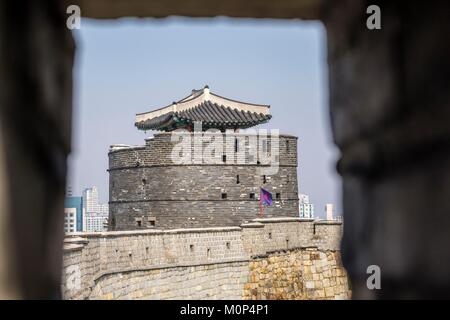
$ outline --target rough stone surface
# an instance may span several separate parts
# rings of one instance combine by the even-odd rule
[[[285,135],[279,137],[279,168],[275,174],[266,174],[266,184],[263,180],[265,166],[257,163],[257,157],[251,157],[248,141],[242,140],[242,152],[234,152],[235,137],[241,139],[242,135],[230,134],[232,140],[223,140],[223,153],[227,153],[226,163],[222,161],[222,154],[218,155],[218,164],[174,164],[171,157],[174,145],[179,141],[171,142],[171,133],[162,133],[147,141],[145,146],[114,150],[109,153],[110,194],[110,221],[112,230],[125,230],[155,228],[176,228],[220,226],[234,226],[260,216],[259,187],[263,187],[273,193],[274,205],[264,209],[264,217],[298,217],[297,162],[297,138]],[[271,150],[271,141],[269,137],[267,150]],[[222,193],[227,193],[227,198],[222,200]],[[276,193],[280,193],[280,200],[276,199]],[[250,193],[254,193],[254,199],[250,198]],[[239,183],[236,182],[239,174]],[[239,162],[242,158],[246,161]]]
[[[346,274],[340,263],[338,248],[342,224],[317,224],[313,221],[294,218],[269,219],[257,219],[240,227],[131,231],[120,231],[88,234],[82,233],[66,237],[65,246],[62,292],[66,299],[271,299],[335,299],[348,298],[350,294],[347,283]]]
[[[289,250],[278,253],[272,253],[267,257],[253,260],[249,264],[250,272],[248,281],[244,286],[243,298],[251,300],[279,299],[288,300],[337,299],[350,299],[350,292],[346,273],[342,266],[339,251],[333,251],[319,250],[316,248]]]
[[[364,10],[374,1],[357,1],[348,0],[329,2],[324,21],[327,29],[330,90],[330,108],[334,140],[343,153],[337,167],[343,178],[343,193],[345,228],[342,246],[343,262],[352,280],[355,298],[415,298],[450,297],[450,251],[446,244],[450,243],[450,204],[447,190],[450,183],[450,122],[449,85],[450,63],[448,57],[450,46],[449,41],[443,41],[442,34],[450,29],[450,1],[411,2],[407,5],[393,1],[380,1],[382,30],[367,30],[365,23],[368,16]],[[367,268],[370,264],[381,267],[381,290],[368,290],[366,286]]]
[[[104,19],[117,18],[125,16],[146,17],[165,17],[173,15],[181,16],[202,17],[227,16],[232,17],[269,18],[292,18],[315,19],[319,17],[324,0],[282,0],[278,1],[264,0],[248,0],[243,2],[239,0],[216,1],[200,0],[181,1],[177,0],[155,0],[151,1],[141,0],[116,0],[112,2],[107,0],[66,0],[67,4],[79,4],[83,9],[83,16],[91,18]]]
[[[58,0],[39,2],[26,0],[20,2],[0,1],[0,128],[1,159],[0,200],[0,298],[25,298],[29,299],[58,298],[61,265],[63,230],[63,206],[66,177],[66,158],[70,151],[71,137],[72,73],[75,46],[71,33],[65,26],[65,9]]]

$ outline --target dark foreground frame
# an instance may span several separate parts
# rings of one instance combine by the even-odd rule
[[[450,43],[446,40],[450,22],[447,17],[450,7],[448,1],[409,2],[377,1],[382,11],[382,30],[366,29],[366,8],[375,2],[350,0],[336,1],[317,0],[251,1],[164,0],[153,1],[135,0],[35,1],[16,1],[0,0],[0,298],[59,298],[63,231],[63,203],[66,172],[66,159],[70,151],[72,92],[72,72],[75,47],[70,31],[66,27],[66,7],[70,4],[80,4],[83,16],[93,18],[117,18],[126,16],[161,17],[176,15],[199,17],[227,16],[232,17],[321,19],[327,30],[331,120],[335,142],[342,153],[337,168],[343,179],[345,229],[342,244],[343,261],[352,281],[354,298],[422,298],[450,296],[450,214],[450,203],[447,190],[450,185],[450,124],[449,85],[450,63],[448,57]],[[380,266],[382,273],[382,289],[370,291],[366,289],[367,267],[374,264]]]

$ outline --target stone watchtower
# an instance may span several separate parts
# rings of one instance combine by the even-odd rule
[[[273,194],[273,205],[263,209],[263,217],[298,217],[297,156],[297,136],[262,134],[254,130],[239,131],[271,120],[269,106],[241,102],[213,94],[206,85],[202,90],[193,90],[189,96],[168,106],[136,116],[136,127],[141,130],[157,130],[162,132],[148,138],[144,146],[112,145],[109,152],[109,230],[128,230],[152,228],[164,229],[239,225],[260,216],[260,187],[267,190]]]

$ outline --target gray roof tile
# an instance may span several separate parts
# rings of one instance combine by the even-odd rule
[[[135,124],[139,129],[146,130],[171,130],[178,127],[183,127],[183,124],[178,123],[179,119],[189,124],[200,120],[204,126],[222,129],[233,128],[247,128],[266,122],[271,118],[270,114],[265,115],[265,114],[235,109],[233,109],[227,106],[219,105],[210,101],[205,101],[192,108],[177,112],[171,112],[152,119],[139,122]]]

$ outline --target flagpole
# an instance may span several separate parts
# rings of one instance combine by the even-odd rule
[[[262,191],[260,187],[260,218],[262,218]]]

